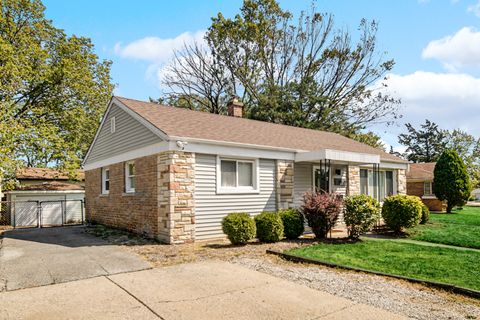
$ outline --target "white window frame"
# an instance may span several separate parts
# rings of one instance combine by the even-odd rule
[[[423,186],[423,196],[429,197],[430,195],[430,197],[434,195],[433,192],[433,186],[432,181],[424,181]],[[426,187],[425,189],[426,184],[429,184],[430,186],[430,193],[426,193]]]
[[[130,178],[133,180],[136,176],[135,174],[131,175],[130,176],[129,169],[129,165],[133,164],[135,170],[135,161],[126,161],[125,164],[124,168],[125,172],[124,177],[125,175],[125,192],[128,193],[135,193],[135,187],[132,188]]]
[[[385,197],[388,197],[387,192],[386,177],[386,173],[387,171],[391,171],[392,173],[393,195],[397,195],[398,191],[397,188],[397,184],[396,177],[397,171],[393,169],[390,169],[386,168],[382,170],[379,170],[380,172],[384,172],[385,181],[384,188],[385,186],[384,194],[385,192]],[[359,176],[360,174],[360,170],[367,170],[367,195],[371,196],[372,198],[374,195],[374,191],[373,186],[370,182],[370,175],[373,174],[373,169],[361,167],[359,171]],[[360,189],[361,191],[361,187],[360,185]]]
[[[110,169],[107,167],[103,167],[101,170],[101,192],[103,195],[107,195],[109,194],[110,186],[110,177],[109,175],[107,180],[107,173],[107,171],[110,175]],[[109,182],[109,187],[107,191],[106,187],[106,183],[107,181]]]
[[[250,158],[237,158],[225,157],[217,156],[216,163],[216,194],[250,194],[259,193],[259,160]],[[231,161],[235,161],[237,164],[236,177],[237,183],[237,187],[225,187],[221,185],[222,178],[221,175],[221,160]],[[252,163],[252,179],[253,187],[242,186],[238,186],[238,162],[245,162]]]
[[[110,131],[112,134],[116,132],[116,119],[114,115],[110,120]]]

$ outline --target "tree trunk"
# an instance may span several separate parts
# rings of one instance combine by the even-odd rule
[[[447,201],[447,213],[451,213],[452,210],[454,206],[452,205],[450,201]]]

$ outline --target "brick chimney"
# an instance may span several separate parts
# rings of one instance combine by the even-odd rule
[[[240,101],[238,97],[235,96],[228,102],[227,107],[227,115],[230,116],[242,118],[243,116],[243,110],[244,106],[242,102]]]

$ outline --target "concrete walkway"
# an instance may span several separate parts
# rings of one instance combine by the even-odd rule
[[[136,255],[118,246],[112,245],[97,237],[84,233],[84,227],[79,226],[75,227],[66,227],[39,229],[17,229],[4,232],[0,250],[0,292],[6,290],[14,290],[82,279],[131,271],[136,271],[150,268],[149,264]]]
[[[0,293],[0,318],[5,319],[190,319],[385,319],[402,319],[402,317],[380,309],[358,303],[233,264],[209,261],[200,263],[178,265],[170,267],[106,276],[54,285]]]

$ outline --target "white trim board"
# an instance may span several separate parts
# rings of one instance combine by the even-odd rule
[[[91,163],[84,165],[84,170],[86,171],[102,167],[108,166],[113,164],[135,159],[151,155],[165,151],[169,150],[169,142],[162,141],[162,142],[140,148],[129,151],[122,154],[111,157]]]
[[[13,190],[5,192],[5,194],[16,195],[26,195],[30,194],[34,195],[43,194],[41,195],[56,194],[83,194],[86,192],[83,190]]]
[[[363,163],[376,164],[380,163],[380,157],[379,155],[360,153],[328,149],[317,150],[319,151],[302,152],[295,154],[295,162],[304,162],[325,160],[342,161],[350,163]]]

